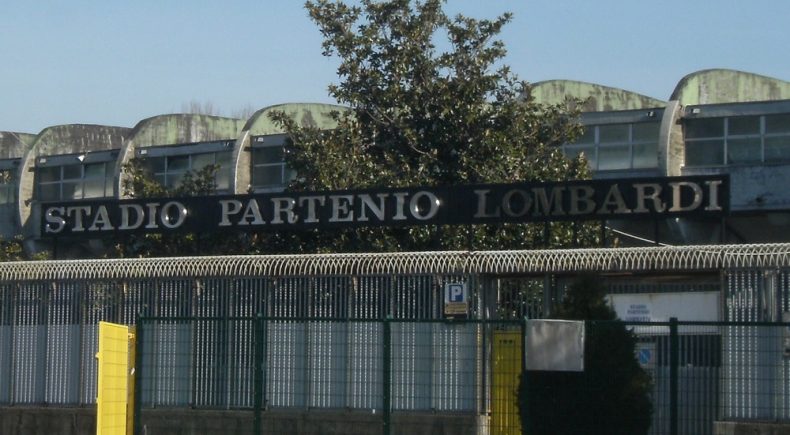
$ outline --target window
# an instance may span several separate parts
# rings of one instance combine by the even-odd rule
[[[254,137],[252,141],[252,186],[254,190],[274,191],[284,189],[296,175],[294,171],[286,166],[284,157],[285,151],[285,135],[273,135],[269,136],[264,136]]]
[[[136,150],[136,156],[143,160],[144,166],[154,179],[168,189],[178,188],[187,172],[195,173],[211,165],[215,165],[219,167],[215,175],[216,193],[229,193],[231,186],[232,167],[231,163],[234,140],[222,140],[218,141],[147,147]]]
[[[20,161],[19,159],[0,161],[0,205],[13,204],[16,200],[17,187],[16,182],[17,168]]]
[[[657,147],[659,131],[659,122],[641,122],[636,123],[589,125],[585,126],[585,132],[575,143],[563,145],[563,151],[569,158],[573,158],[583,153],[587,159],[591,169],[600,171],[613,170],[646,169],[658,167],[658,154]]]
[[[43,157],[38,160],[36,168],[36,199],[43,201],[51,201],[96,198],[113,196],[114,168],[117,151],[112,151],[78,156],[68,155],[63,156]]]
[[[790,114],[778,115],[755,115],[686,119],[684,123],[685,141],[685,166],[715,166],[735,164],[746,164],[790,160]]]

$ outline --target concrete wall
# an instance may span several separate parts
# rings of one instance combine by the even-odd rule
[[[537,102],[544,104],[558,104],[564,102],[567,96],[587,100],[582,111],[591,112],[642,109],[664,107],[667,103],[657,99],[621,89],[583,82],[566,80],[550,80],[532,84],[531,95]]]
[[[31,147],[36,138],[36,135],[27,133],[9,132],[0,132],[0,159],[10,159],[22,157],[27,150]]]
[[[341,410],[337,411],[312,410],[308,411],[264,411],[262,422],[263,434],[330,435],[365,435],[382,433],[383,423],[382,415],[364,411]],[[219,435],[253,433],[253,411],[203,411],[183,409],[144,410],[141,416],[141,431],[147,435]],[[4,435],[95,435],[95,408],[46,408],[0,407],[0,433]],[[488,426],[488,418],[472,414],[452,415],[427,413],[421,414],[404,414],[398,413],[392,416],[392,425],[396,433],[407,433],[411,435],[476,435],[482,432],[480,428]]]
[[[710,69],[692,73],[682,78],[674,90],[670,99],[679,101],[683,105],[711,104],[735,102],[746,102],[790,99],[790,82],[750,73],[724,69]]]
[[[790,424],[751,422],[714,422],[714,435],[790,435]]]

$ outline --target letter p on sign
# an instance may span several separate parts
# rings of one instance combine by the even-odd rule
[[[451,303],[455,302],[460,303],[466,302],[466,284],[462,283],[446,283],[445,294],[446,302]]]

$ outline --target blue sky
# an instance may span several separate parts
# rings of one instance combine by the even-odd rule
[[[72,123],[100,124],[132,127],[144,117],[177,112],[189,101],[210,102],[226,114],[248,106],[255,108],[286,102],[332,102],[325,89],[335,78],[336,61],[321,56],[321,37],[304,10],[302,0],[243,0],[178,2],[162,0],[111,1],[83,0],[31,2],[8,0],[3,4],[0,37],[0,130],[36,133],[47,126]],[[782,0],[663,0],[654,2],[627,0],[448,0],[447,11],[479,18],[491,18],[504,11],[514,12],[514,19],[501,35],[509,50],[506,61],[521,78],[533,82],[550,79],[573,79],[623,88],[666,100],[678,81],[686,74],[706,68],[733,68],[790,81],[790,25],[790,1]]]

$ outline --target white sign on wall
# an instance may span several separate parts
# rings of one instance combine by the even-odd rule
[[[682,292],[662,293],[616,294],[609,295],[609,301],[620,319],[627,322],[667,322],[672,316],[681,321],[719,321],[720,292],[716,291],[706,292]]]

